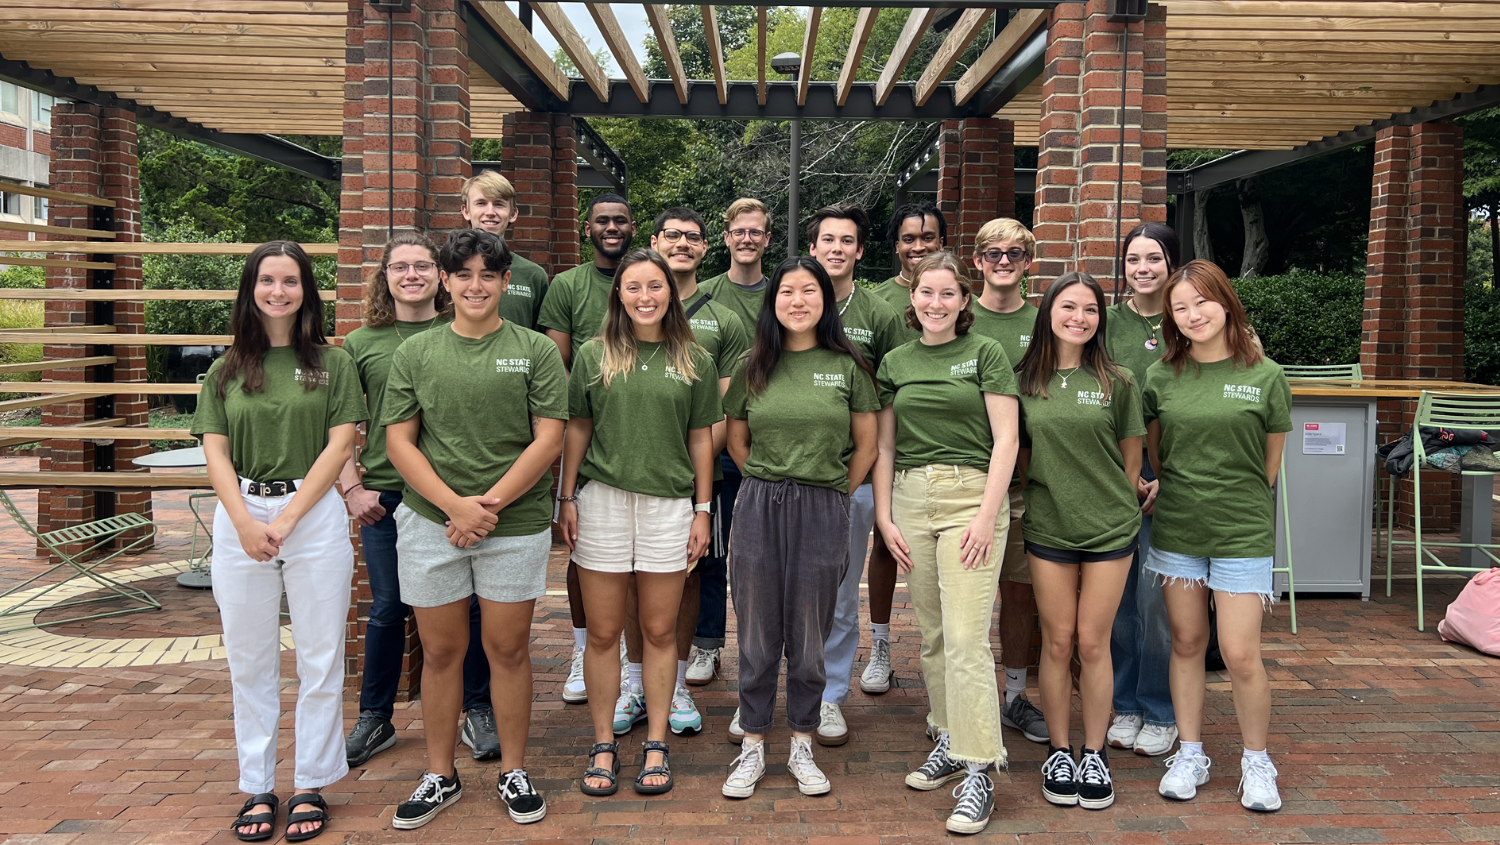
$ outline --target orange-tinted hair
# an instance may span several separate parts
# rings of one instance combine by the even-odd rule
[[[1238,366],[1247,368],[1259,363],[1263,355],[1251,329],[1245,310],[1233,286],[1222,269],[1212,262],[1200,259],[1189,262],[1172,273],[1167,282],[1164,294],[1169,319],[1164,320],[1162,326],[1166,350],[1163,360],[1171,363],[1176,373],[1181,373],[1189,361],[1189,340],[1181,333],[1172,314],[1171,298],[1173,290],[1180,284],[1189,284],[1205,299],[1220,304],[1226,312],[1225,339],[1231,357]]]

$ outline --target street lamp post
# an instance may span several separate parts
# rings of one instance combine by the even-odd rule
[[[789,188],[788,199],[788,222],[787,226],[788,258],[798,256],[798,240],[800,160],[801,128],[801,119],[800,116],[791,119]],[[771,61],[772,69],[779,73],[791,76],[795,79],[801,68],[801,57],[792,51],[775,55]]]

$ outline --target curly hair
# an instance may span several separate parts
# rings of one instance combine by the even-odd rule
[[[395,307],[385,269],[395,248],[402,246],[417,246],[428,250],[433,264],[437,262],[438,248],[426,235],[414,230],[397,233],[385,246],[378,264],[367,280],[364,295],[364,324],[373,328],[392,326],[395,322]],[[434,304],[440,317],[451,318],[453,310],[452,298],[440,283]]]

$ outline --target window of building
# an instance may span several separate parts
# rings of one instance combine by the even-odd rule
[[[21,217],[23,196],[19,194],[6,192],[0,192],[0,213],[10,216]]]
[[[13,120],[19,120],[20,114],[20,90],[18,86],[9,82],[0,82],[0,114]]]
[[[32,106],[31,111],[32,118],[37,128],[50,133],[51,127],[51,111],[56,99],[52,96],[38,92],[31,92],[32,98],[31,102]]]
[[[34,222],[44,224],[46,223],[50,212],[48,198],[38,197],[34,199],[36,209]]]

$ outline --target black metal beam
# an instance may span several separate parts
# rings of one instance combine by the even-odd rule
[[[1048,30],[1044,27],[1037,30],[1027,42],[971,98],[967,105],[981,114],[989,115],[998,111],[1042,75],[1045,67],[1045,55]]]
[[[104,108],[120,108],[134,112],[138,122],[228,151],[243,155],[326,182],[339,183],[341,174],[340,159],[327,157],[273,135],[247,135],[221,132],[66,77],[60,77],[45,69],[34,68],[25,62],[7,59],[0,54],[0,78],[63,99],[85,102]]]
[[[650,80],[648,102],[641,103],[624,80],[611,80],[610,102],[602,103],[588,86],[574,85],[571,101],[560,109],[572,115],[586,117],[642,117],[704,119],[781,119],[910,120],[960,118],[977,114],[974,109],[954,107],[952,83],[944,83],[922,107],[914,103],[914,83],[897,83],[884,106],[875,105],[875,83],[854,83],[844,107],[837,105],[837,84],[833,82],[810,82],[805,106],[797,106],[797,83],[788,81],[767,82],[767,104],[759,105],[756,82],[729,81],[727,103],[719,104],[714,81],[689,80],[687,104],[680,103],[670,80]]]
[[[931,170],[927,170],[903,186],[907,193],[935,194],[937,190],[937,174]],[[1015,176],[1015,195],[1031,195],[1035,193],[1036,176],[1037,170],[1030,168],[1016,168],[1014,172]]]
[[[594,171],[609,182],[604,187],[613,187],[621,196],[628,196],[628,169],[624,161],[618,155],[595,131],[583,118],[575,118],[574,123],[576,132],[578,157],[591,166]],[[596,187],[593,185],[585,185],[580,181],[579,187]]]
[[[468,3],[458,6],[467,24],[469,57],[513,96],[526,108],[533,111],[568,112],[568,105],[555,96],[527,65],[493,29],[482,15],[473,12]]]

